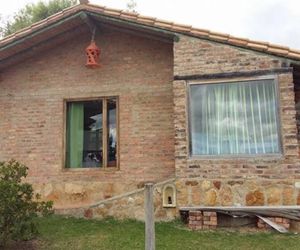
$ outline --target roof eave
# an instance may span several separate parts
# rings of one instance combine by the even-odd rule
[[[5,38],[0,41],[0,59],[1,57],[1,53],[7,49],[20,44],[31,37],[49,30],[54,27],[70,19],[75,18],[85,13],[90,15],[105,22],[111,22],[128,26],[129,27],[144,31],[148,31],[159,36],[162,36],[174,41],[179,41],[179,35],[184,35],[219,43],[229,45],[243,49],[250,50],[280,58],[296,64],[300,64],[300,51],[277,45],[232,36],[207,30],[199,29],[189,26],[175,23],[150,17],[143,16],[138,14],[110,8],[89,4],[80,4],[66,9],[45,19],[11,35]]]

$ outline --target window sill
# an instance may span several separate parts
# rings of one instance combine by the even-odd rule
[[[265,159],[272,160],[279,160],[284,159],[284,155],[280,153],[276,154],[269,154],[251,155],[208,155],[198,155],[190,156],[189,155],[188,160],[231,160],[267,160]]]
[[[119,168],[117,167],[112,167],[108,168],[63,168],[62,171],[65,172],[114,172],[119,171]]]

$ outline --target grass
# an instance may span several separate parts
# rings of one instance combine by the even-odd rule
[[[140,249],[144,249],[144,223],[132,220],[119,221],[112,219],[100,220],[102,221],[59,217],[61,216],[53,216],[48,218],[39,218],[37,222],[40,234],[34,244],[34,249],[49,249],[54,250],[73,249],[71,250],[82,249],[86,250],[93,249],[114,249],[118,250],[125,249],[131,250]],[[201,231],[195,232],[187,230],[186,226],[177,221],[171,222],[156,223],[156,249],[178,249],[182,250],[193,249],[237,249],[241,250],[246,249],[299,249],[300,243],[300,236],[292,234],[284,235],[277,233],[252,233],[230,232],[222,230],[212,231]]]

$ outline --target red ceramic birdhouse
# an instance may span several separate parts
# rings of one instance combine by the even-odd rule
[[[91,68],[95,68],[100,67],[99,61],[100,53],[101,52],[99,48],[96,45],[95,41],[92,41],[90,45],[86,48],[86,52],[87,60],[86,67]]]

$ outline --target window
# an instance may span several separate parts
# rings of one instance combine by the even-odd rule
[[[275,82],[273,79],[259,80],[221,83],[199,84],[190,84],[190,108],[189,112],[190,118],[190,151],[191,155],[238,155],[244,154],[251,155],[280,153],[278,114],[277,109],[277,92]]]
[[[103,168],[116,167],[117,165],[117,117],[117,98],[102,98],[97,100],[81,101],[67,102],[66,106],[67,110],[66,131],[66,157],[65,168]]]

